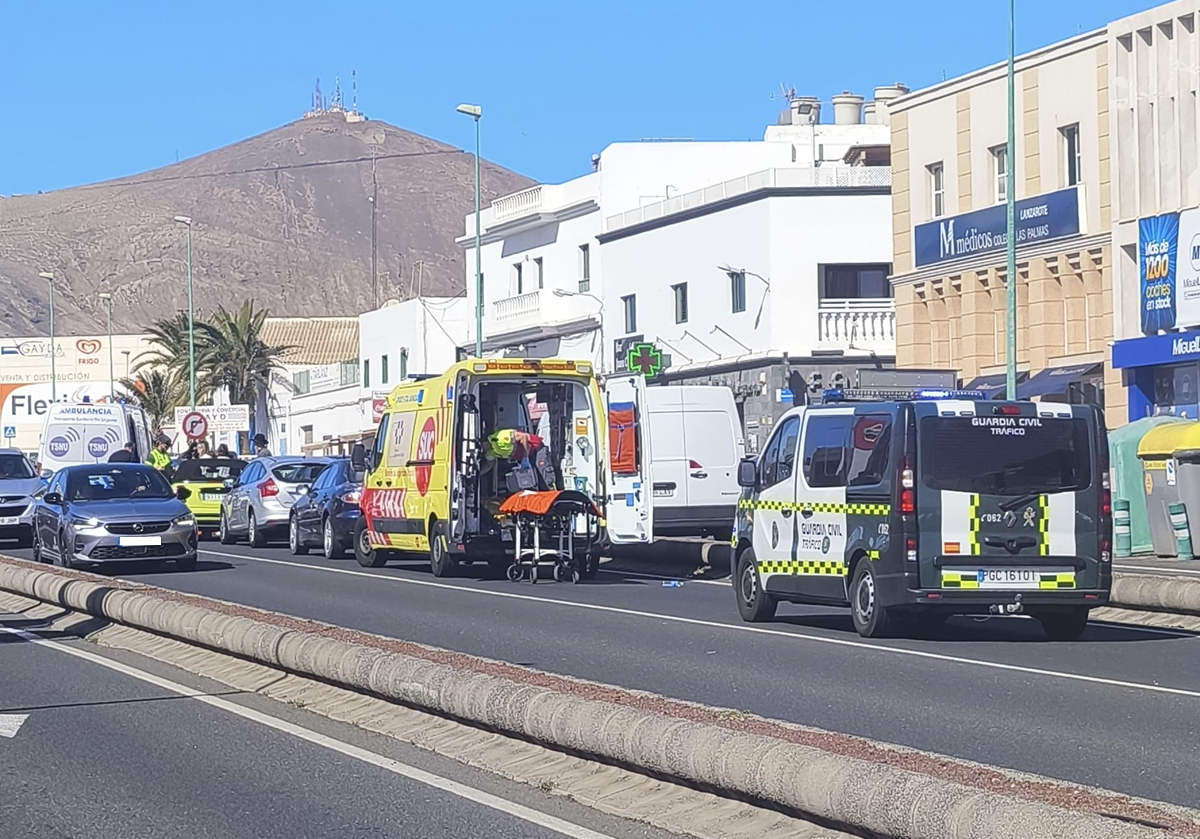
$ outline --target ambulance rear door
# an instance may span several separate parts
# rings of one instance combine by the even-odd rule
[[[645,379],[637,374],[615,374],[605,382],[604,399],[608,429],[608,448],[606,462],[606,515],[608,536],[614,544],[644,544],[652,541],[654,513],[650,469],[652,459]]]

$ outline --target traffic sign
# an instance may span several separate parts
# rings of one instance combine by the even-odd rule
[[[208,433],[208,421],[204,414],[197,412],[188,412],[183,418],[181,424],[181,428],[185,435],[190,440],[197,440],[206,437]]]
[[[208,432],[219,433],[243,432],[249,430],[250,413],[248,405],[242,405],[196,406],[195,412],[203,415],[207,419]],[[183,418],[193,411],[187,407],[178,407],[175,412],[175,423],[177,427],[183,429]]]
[[[4,426],[3,429],[3,435],[5,439],[14,439],[17,435],[17,430],[15,426]]]

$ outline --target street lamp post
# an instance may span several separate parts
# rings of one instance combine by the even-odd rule
[[[51,365],[52,403],[57,401],[56,349],[54,319],[54,275],[50,272],[40,272],[39,277],[47,281],[49,285],[49,349]]]
[[[175,216],[173,221],[185,225],[187,233],[187,244],[186,257],[187,279],[188,330],[189,374],[189,399],[190,407],[194,412],[196,405],[196,380],[195,357],[194,328],[193,284],[192,271],[192,218],[185,216]]]
[[[107,333],[110,375],[110,400],[115,400],[115,395],[114,352],[112,338],[113,334],[112,329],[112,295],[107,292],[101,292],[98,297],[106,306]]]
[[[481,264],[481,195],[480,170],[480,124],[482,109],[479,105],[461,104],[456,108],[456,112],[473,117],[475,127],[474,188],[475,222],[475,281],[477,298],[475,316],[476,324],[475,357],[482,358],[483,286]]]
[[[1006,371],[1006,399],[1016,400],[1017,354],[1017,288],[1015,225],[1015,85],[1015,45],[1014,41],[1015,19],[1015,0],[1009,0],[1009,35],[1007,77],[1007,132],[1006,155],[1006,208],[1007,212],[1006,235],[1006,269],[1007,287],[1006,291],[1007,325]]]

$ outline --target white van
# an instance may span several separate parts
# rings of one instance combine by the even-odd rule
[[[47,478],[65,466],[107,462],[110,455],[120,450],[131,440],[134,445],[134,454],[138,462],[144,462],[149,454],[151,445],[149,425],[145,413],[140,407],[125,402],[85,403],[56,403],[50,406],[45,416],[40,448],[41,476]]]
[[[745,456],[744,434],[732,391],[728,387],[707,385],[649,386],[645,391],[652,442],[651,479],[653,490],[653,529],[656,536],[679,535],[712,535],[725,539],[735,517],[737,502],[741,492],[737,479],[738,464]]]

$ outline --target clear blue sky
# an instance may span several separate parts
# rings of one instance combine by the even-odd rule
[[[4,4],[4,104],[0,109],[0,194],[28,193],[128,175],[201,153],[295,120],[307,108],[316,76],[327,93],[339,74],[349,99],[350,70],[357,70],[360,108],[370,116],[462,147],[473,142],[468,119],[453,112],[462,100],[484,104],[484,157],[541,181],[560,181],[588,171],[590,155],[612,141],[654,137],[757,140],[782,104],[769,99],[783,81],[824,100],[844,89],[868,94],[874,86],[901,81],[916,89],[1002,59],[1006,56],[1007,4],[1004,0],[862,0],[818,3],[811,0],[590,0],[527,0],[523,3],[423,0],[328,2],[265,0],[189,2],[51,0]],[[1018,0],[1017,51],[1033,49],[1157,4],[1152,0]]]

